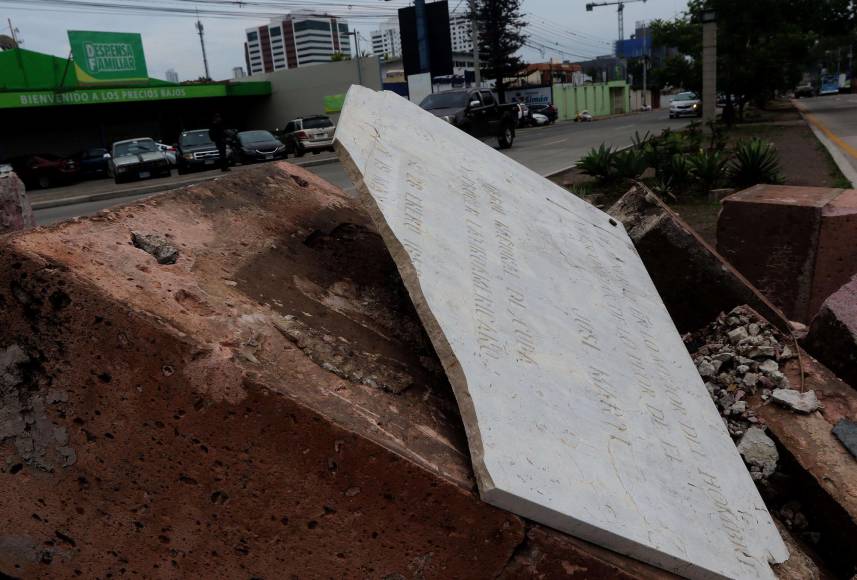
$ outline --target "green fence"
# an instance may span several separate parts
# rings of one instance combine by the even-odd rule
[[[587,111],[596,117],[630,112],[630,92],[628,84],[623,81],[613,81],[606,83],[578,85],[566,84],[553,85],[553,102],[558,111],[558,119],[563,120],[574,119],[578,112]]]

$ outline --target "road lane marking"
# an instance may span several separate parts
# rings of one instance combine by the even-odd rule
[[[565,139],[561,139],[544,143],[537,143],[531,145],[533,146],[544,146],[553,145],[561,143],[568,141],[568,138],[563,138]]]
[[[832,131],[804,106],[796,104],[802,111],[806,119],[853,159],[857,160],[857,149],[847,143]]]

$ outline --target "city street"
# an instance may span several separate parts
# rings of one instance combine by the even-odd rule
[[[857,94],[839,94],[841,95],[824,96],[798,100],[796,104],[808,114],[808,121],[817,129],[841,151],[843,159],[851,166],[853,173],[857,173]],[[846,168],[842,167],[843,173],[847,173]]]
[[[604,143],[617,147],[629,145],[636,131],[643,135],[646,131],[656,133],[667,127],[678,128],[687,124],[689,120],[670,120],[666,109],[617,117],[587,123],[564,122],[545,127],[526,128],[519,131],[514,146],[503,153],[542,175],[548,175],[569,167],[590,149]],[[194,175],[179,176],[174,173],[172,177],[123,185],[122,191],[128,191],[128,195],[109,199],[90,199],[107,191],[116,189],[112,180],[100,180],[73,186],[75,197],[80,196],[80,203],[36,210],[36,219],[41,226],[66,219],[92,214],[109,207],[130,202],[145,196],[219,176],[218,170]],[[355,190],[339,162],[309,167],[314,173],[349,192]],[[32,197],[33,202],[40,202],[62,193],[55,190],[35,191]],[[302,163],[315,159],[311,156],[297,160],[288,159]],[[135,188],[141,190],[135,194]]]

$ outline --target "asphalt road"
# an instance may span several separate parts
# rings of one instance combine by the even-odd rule
[[[797,100],[797,105],[810,114],[807,119],[830,140],[842,153],[837,162],[841,159],[849,164],[853,170],[852,175],[857,172],[857,94],[841,94]],[[848,173],[843,167],[843,171],[848,177]]]
[[[670,120],[665,109],[656,111],[612,118],[588,123],[564,122],[545,127],[538,127],[519,130],[514,146],[504,153],[529,168],[543,175],[554,173],[570,166],[590,149],[604,143],[617,147],[629,145],[636,131],[643,135],[647,130],[654,134],[667,127],[678,128],[687,124],[688,120]],[[39,225],[45,225],[66,219],[92,214],[109,207],[131,202],[152,194],[151,187],[146,192],[102,201],[87,201],[77,204],[38,210],[34,214]],[[313,172],[350,193],[355,190],[339,162],[308,168]],[[112,181],[101,180],[75,186],[81,195],[98,191],[112,185]],[[164,178],[158,182],[166,190],[185,185],[188,177],[175,175],[171,178]],[[211,172],[210,178],[216,176],[220,172]]]

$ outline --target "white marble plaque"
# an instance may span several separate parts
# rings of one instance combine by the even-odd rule
[[[348,94],[336,133],[336,148],[386,242],[451,381],[463,417],[480,492],[485,501],[554,528],[690,578],[775,578],[768,563],[785,561],[787,551],[654,286],[622,225],[549,181],[398,96],[353,85]]]

